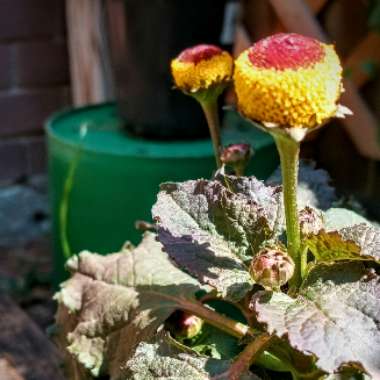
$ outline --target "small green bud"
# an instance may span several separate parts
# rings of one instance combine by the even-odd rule
[[[262,249],[255,258],[251,261],[250,272],[251,276],[255,282],[263,286],[265,289],[278,291],[282,285],[286,284],[293,275],[295,266],[293,260],[284,252],[278,249],[270,249]]]
[[[223,164],[230,166],[233,168],[237,176],[240,176],[244,174],[244,171],[253,153],[251,146],[249,144],[241,143],[239,144],[231,144],[224,148],[221,154],[220,158]]]

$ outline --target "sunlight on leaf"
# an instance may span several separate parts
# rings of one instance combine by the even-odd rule
[[[328,373],[333,373],[339,370],[343,365],[361,367],[376,379],[380,377],[380,278],[376,275],[368,277],[364,268],[360,263],[341,263],[332,265],[318,265],[312,270],[304,284],[298,297],[294,299],[282,293],[261,292],[254,297],[250,307],[255,311],[259,322],[267,325],[269,332],[288,340],[291,346],[305,354],[314,355],[317,359],[317,366]]]

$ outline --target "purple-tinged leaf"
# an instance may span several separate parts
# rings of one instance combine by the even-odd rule
[[[339,230],[331,230],[321,229],[318,233],[308,235],[305,241],[305,243],[313,254],[317,261],[324,262],[329,262],[341,260],[370,260],[380,262],[380,229],[367,223],[363,223],[343,228]]]
[[[80,372],[85,368],[95,377],[104,371],[110,374],[112,380],[124,379],[125,365],[139,343],[143,340],[149,340],[156,334],[156,330],[176,308],[180,308],[183,303],[191,304],[195,293],[202,288],[197,281],[173,265],[153,234],[148,233],[137,248],[105,256],[83,252],[77,257],[71,258],[67,265],[73,273],[73,277],[62,285],[62,290],[56,295],[59,305],[57,316],[57,323],[63,343],[68,350],[81,365]],[[71,367],[77,367],[76,362]]]
[[[240,300],[252,286],[252,281],[247,269],[247,265],[263,243],[275,237],[283,223],[283,218],[280,201],[280,195],[277,188],[270,188],[254,178],[223,177],[219,180],[210,181],[204,180],[195,180],[182,183],[167,183],[162,185],[157,202],[153,208],[153,215],[158,225],[159,240],[163,245],[165,250],[176,263],[198,279],[202,283],[212,285],[223,297],[233,300]]]
[[[339,263],[332,265],[318,265],[311,271],[302,288],[298,297],[294,299],[283,293],[261,292],[254,297],[250,307],[256,312],[258,321],[266,325],[269,332],[275,334],[279,337],[287,339],[292,347],[307,355],[314,355],[316,359],[316,365],[325,372],[332,374],[347,366],[361,368],[375,379],[380,379],[380,278],[375,274],[368,275],[361,263]]]
[[[212,380],[216,379],[223,380],[230,380],[224,376],[231,364],[230,360],[220,360],[199,356],[193,353],[183,352],[170,345],[163,339],[158,339],[153,343],[149,343],[143,342],[138,346],[134,355],[127,363],[127,376],[122,380],[154,380],[158,379],[163,380]],[[240,376],[240,380],[261,380],[251,372],[246,372]]]

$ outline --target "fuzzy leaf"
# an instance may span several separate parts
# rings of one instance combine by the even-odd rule
[[[371,380],[371,377],[370,377],[365,374],[359,373],[354,371],[348,370],[349,371],[344,371],[340,373],[328,375],[322,378],[321,380]]]
[[[366,219],[364,217],[353,211],[345,208],[331,208],[323,214],[324,223],[324,227],[327,231],[338,230],[344,228],[353,226],[359,224],[365,223],[371,225],[371,223]]]
[[[316,234],[312,234],[308,236],[305,242],[317,261],[321,261],[326,262],[340,260],[369,260],[380,261],[380,229],[367,223],[362,223],[352,226],[343,228],[339,230],[328,230],[322,229]]]
[[[257,251],[262,243],[276,236],[276,230],[282,223],[283,216],[281,212],[280,199],[281,195],[276,188],[267,187],[253,177],[248,178],[222,177],[221,181],[194,180],[181,183],[167,183],[162,185],[157,202],[153,208],[153,216],[158,223],[159,238],[169,256],[181,267],[197,278],[203,283],[211,285],[223,296],[231,300],[240,300],[253,285],[245,263],[250,260]]]
[[[220,360],[192,355],[188,353],[183,353],[171,346],[166,342],[160,340],[156,343],[148,343],[142,342],[137,348],[135,355],[127,362],[128,372],[127,376],[124,380],[183,380],[187,379],[196,380],[207,380],[211,379],[228,380],[222,376],[228,369],[231,364],[229,360]],[[259,378],[251,373],[247,373],[240,378],[243,380],[259,380]]]
[[[338,263],[333,265],[318,265],[311,272],[302,288],[298,297],[294,299],[282,293],[276,293],[262,292],[252,299],[251,308],[256,312],[258,321],[267,325],[268,331],[288,340],[291,346],[305,354],[314,354],[317,360],[315,365],[328,373],[333,373],[345,366],[361,367],[375,379],[380,378],[380,279],[378,275],[367,276],[364,267],[359,263]]]
[[[307,206],[324,210],[326,210],[331,207],[334,201],[336,201],[335,189],[330,185],[331,179],[328,173],[322,169],[315,169],[315,163],[310,161],[301,160],[299,169],[297,194],[299,210]],[[281,170],[279,167],[266,182],[268,185],[279,185],[282,183]]]
[[[112,380],[122,379],[126,361],[130,358],[140,341],[149,339],[155,334],[157,329],[171,313],[185,303],[191,304],[193,296],[201,287],[197,281],[174,266],[162,249],[161,244],[156,241],[154,234],[146,234],[141,244],[137,248],[105,256],[83,252],[77,257],[71,259],[67,264],[74,273],[72,278],[62,285],[62,290],[55,296],[59,303],[57,322],[59,328],[66,338],[69,352],[86,368],[95,376],[104,371],[110,373]],[[71,314],[75,316],[74,320],[64,317]]]

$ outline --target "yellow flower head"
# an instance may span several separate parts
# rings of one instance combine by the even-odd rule
[[[212,87],[220,85],[224,85],[232,79],[233,64],[233,60],[229,53],[220,49],[219,47],[211,45],[198,45],[185,50],[176,58],[171,63],[171,70],[176,86],[184,92],[193,93],[200,91],[207,90]]]
[[[324,44],[314,39],[296,34],[280,33],[259,41],[241,54],[236,60],[234,78],[239,111],[250,119],[285,127],[296,127],[311,128],[322,124],[337,113],[337,101],[343,89],[342,84],[342,67],[333,46]]]

